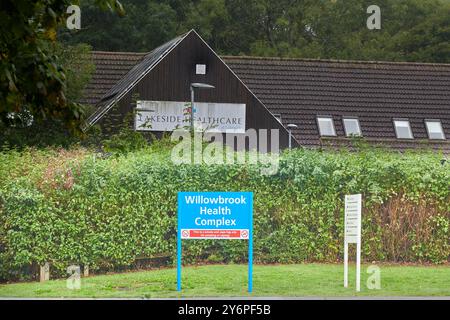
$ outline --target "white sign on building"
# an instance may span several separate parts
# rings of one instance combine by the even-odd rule
[[[141,131],[172,131],[178,128],[190,127],[190,103],[184,102],[162,101],[142,101],[137,101],[135,121],[135,129]],[[196,102],[194,105],[194,124],[195,128],[210,132],[227,133],[245,133],[246,104],[218,103],[210,103]]]
[[[348,244],[355,243],[357,248],[356,253],[356,290],[360,292],[360,270],[361,248],[361,218],[362,198],[360,193],[355,195],[345,195],[345,223],[344,228],[345,228],[344,251],[344,287],[348,287]]]

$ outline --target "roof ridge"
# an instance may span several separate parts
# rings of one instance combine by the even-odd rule
[[[116,55],[145,55],[151,52],[135,52],[115,51],[107,51],[95,50],[90,51],[94,54],[99,54]]]
[[[222,58],[227,59],[233,59],[256,60],[262,60],[285,61],[293,61],[316,62],[343,63],[364,64],[377,64],[400,65],[414,65],[437,66],[446,66],[450,67],[450,63],[441,63],[419,62],[395,61],[386,61],[364,60],[354,60],[332,59],[308,58],[300,58],[278,57],[250,56],[244,55],[240,56],[226,55],[221,55]]]

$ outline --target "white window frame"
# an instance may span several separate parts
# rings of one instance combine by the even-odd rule
[[[427,131],[428,137],[431,140],[446,140],[446,137],[443,128],[441,120],[437,119],[425,119],[425,126]],[[442,135],[442,137],[440,138],[433,138],[431,137],[431,133],[428,126],[428,123],[432,123],[430,122],[434,123],[438,123],[440,128],[440,132]]]
[[[336,130],[334,123],[334,120],[332,116],[323,115],[319,115],[316,117],[317,127],[318,125],[319,135],[322,137],[337,137]],[[331,120],[331,122],[333,134],[330,135],[326,134],[328,135],[323,134],[321,129],[320,122],[321,119],[326,119]]]
[[[413,140],[414,138],[414,137],[409,119],[403,118],[394,118],[393,120],[393,124],[395,132],[397,139],[408,140]],[[408,128],[410,135],[410,137],[399,137],[399,136],[397,128],[397,122],[405,122],[408,124]]]
[[[353,136],[360,137],[363,135],[359,119],[358,117],[347,116],[343,116],[342,118],[342,122],[344,129],[346,137],[351,137]],[[345,124],[346,119],[347,120],[356,121],[359,133],[357,134],[351,134],[347,132],[347,128]]]

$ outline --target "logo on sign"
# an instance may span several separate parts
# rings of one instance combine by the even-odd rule
[[[190,234],[188,230],[182,230],[182,238],[189,238],[189,234]]]

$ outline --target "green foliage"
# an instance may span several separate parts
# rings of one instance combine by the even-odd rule
[[[119,128],[119,132],[115,134],[111,135],[110,139],[104,141],[104,147],[105,151],[110,152],[117,154],[125,154],[129,152],[139,150],[147,146],[147,141],[144,136],[140,132],[135,130],[129,123],[133,121],[135,114],[134,112],[130,112],[125,116],[123,120],[123,124]]]
[[[65,71],[66,81],[66,97],[69,101],[78,102],[83,95],[83,90],[90,80],[95,70],[95,66],[91,54],[91,47],[85,44],[67,45],[59,43],[55,43],[52,49],[58,58],[58,63],[62,66]]]
[[[351,153],[346,151],[326,152],[299,149],[282,154],[278,174],[271,176],[261,175],[258,165],[188,165],[174,166],[170,160],[170,148],[154,145],[116,157],[104,158],[82,149],[69,151],[32,151],[0,153],[0,269],[2,279],[10,279],[28,265],[48,261],[57,269],[64,270],[70,263],[89,264],[92,269],[130,266],[137,257],[148,257],[165,253],[174,258],[176,249],[176,230],[177,192],[182,190],[199,191],[254,191],[254,260],[261,263],[334,262],[342,260],[344,214],[343,199],[345,194],[362,192],[364,201],[363,220],[363,259],[367,261],[425,262],[440,263],[450,260],[450,172],[448,163],[441,165],[442,155],[427,153],[400,154],[392,152],[367,150]],[[205,261],[246,262],[247,246],[245,241],[206,241],[186,241],[183,245],[184,262],[189,263]]]
[[[176,0],[165,1],[155,0],[146,1],[124,0],[124,6],[127,10],[127,15],[122,19],[107,13],[103,13],[88,3],[82,7],[83,17],[83,31],[63,35],[64,40],[72,44],[82,42],[89,43],[97,50],[132,51],[149,51],[166,41],[194,27],[214,49],[221,54],[343,59],[397,61],[449,62],[450,24],[450,1],[434,0],[380,0],[376,3],[381,9],[381,30],[367,30],[366,21],[369,16],[366,11],[373,1],[367,0],[304,0],[300,1],[280,0]]]
[[[63,41],[70,44],[85,43],[91,44],[97,50],[130,51],[148,51],[158,46],[174,37],[177,32],[177,27],[178,23],[175,8],[164,1],[126,0],[122,2],[126,11],[125,16],[120,17],[109,12],[101,10],[96,6],[94,0],[88,0],[81,3],[82,21],[82,30],[67,30],[63,28],[60,31],[60,36]]]
[[[146,140],[141,133],[130,128],[126,128],[121,129],[119,133],[114,135],[108,140],[104,140],[104,147],[105,151],[114,153],[119,154],[123,154],[144,148],[147,144]]]
[[[22,149],[28,146],[41,147],[53,146],[56,147],[68,147],[80,141],[78,140],[80,139],[73,135],[67,130],[62,122],[57,120],[52,121],[46,121],[34,122],[29,126],[7,126],[1,123],[0,124],[0,130],[2,133],[0,136],[0,150],[18,149]]]
[[[83,108],[78,104],[67,100],[66,93],[66,76],[65,71],[58,62],[58,56],[51,51],[48,44],[56,42],[56,31],[58,27],[65,24],[67,6],[79,3],[67,0],[42,0],[38,1],[16,0],[2,0],[0,6],[0,30],[2,30],[0,40],[0,122],[7,126],[11,125],[8,117],[12,114],[30,113],[35,121],[58,120],[75,132],[79,131],[79,122],[83,116]],[[96,0],[95,4],[123,13],[123,8],[118,0]]]
[[[75,143],[80,142],[82,137],[71,134],[66,125],[61,119],[46,120],[37,118],[27,110],[22,110],[13,118],[9,118],[5,121],[0,121],[0,149],[18,148],[21,149],[27,146],[42,147],[50,146],[67,148]],[[92,74],[95,68],[90,52],[90,46],[82,44],[71,46],[56,43],[52,44],[47,43],[45,47],[49,51],[55,55],[57,62],[65,71],[66,83],[66,89],[65,94],[68,102],[75,103],[80,99],[84,88],[90,80]],[[79,105],[79,115],[90,112],[89,108],[84,106]]]

